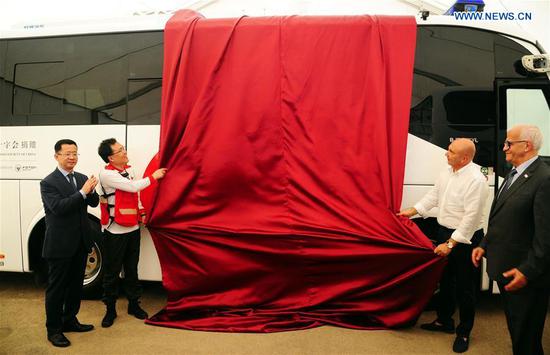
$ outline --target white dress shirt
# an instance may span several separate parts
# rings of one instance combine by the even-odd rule
[[[467,244],[471,244],[471,239],[475,231],[483,227],[484,208],[488,194],[488,187],[487,180],[478,167],[474,163],[470,163],[455,172],[451,167],[441,173],[434,186],[414,207],[421,216],[425,217],[430,209],[438,206],[438,213],[437,220],[440,225],[455,230],[450,237],[457,242]]]
[[[124,177],[116,170],[102,169],[99,174],[99,178],[100,184],[98,184],[99,193],[100,195],[113,193],[114,194],[108,197],[108,204],[113,205],[115,204],[115,197],[114,193],[116,189],[128,192],[134,192],[136,193],[146,188],[151,184],[150,177],[142,178],[144,179],[134,180],[134,174],[133,169],[129,168],[125,170],[129,175],[129,179]],[[129,227],[122,226],[113,221],[109,221],[110,224],[105,229],[114,234],[119,234],[128,233],[139,229],[139,224],[135,226]],[[141,202],[139,202],[139,207],[141,208]],[[114,209],[110,208],[110,213]]]

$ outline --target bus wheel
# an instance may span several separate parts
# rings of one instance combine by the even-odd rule
[[[101,294],[104,269],[104,262],[102,250],[101,243],[97,241],[94,241],[91,252],[87,256],[87,260],[84,278],[83,283],[83,293],[86,298],[94,298]]]

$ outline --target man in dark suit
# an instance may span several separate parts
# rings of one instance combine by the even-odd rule
[[[541,340],[549,301],[550,285],[550,167],[541,160],[538,154],[543,138],[538,127],[529,125],[519,125],[509,128],[503,150],[506,155],[506,160],[514,166],[496,195],[491,209],[487,234],[478,247],[472,251],[472,261],[477,267],[484,254],[487,258],[488,266],[487,270],[490,277],[497,282],[503,299],[508,328],[511,336],[514,354],[544,354]]]
[[[49,269],[48,282],[45,298],[46,312],[46,324],[48,339],[54,346],[65,347],[70,345],[70,341],[64,336],[63,332],[85,332],[93,329],[93,325],[81,324],[76,317],[80,307],[83,280],[87,257],[92,245],[92,230],[89,224],[87,212],[87,206],[96,207],[99,202],[99,197],[95,190],[97,179],[93,176],[89,178],[84,175],[74,171],[78,158],[78,149],[75,141],[64,139],[57,142],[54,147],[58,167],[40,182],[41,195],[45,211],[46,232],[42,255],[47,260]]]

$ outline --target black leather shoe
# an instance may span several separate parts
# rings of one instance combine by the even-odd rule
[[[63,332],[86,332],[90,331],[94,329],[94,326],[90,324],[81,324],[78,320],[74,320],[74,321],[64,324],[63,328]]]
[[[457,336],[454,342],[453,347],[453,351],[456,353],[462,353],[467,351],[469,346],[469,337],[467,337]]]
[[[148,316],[147,312],[142,309],[139,305],[139,301],[130,301],[128,307],[128,314],[133,315],[137,318],[140,319],[146,319]]]
[[[101,325],[103,328],[107,328],[113,325],[114,321],[117,316],[116,310],[114,304],[110,305],[107,305],[107,308],[106,313],[102,321]]]
[[[57,347],[67,347],[71,344],[69,340],[61,333],[57,333],[53,334],[47,336],[48,339],[52,344],[53,345]]]
[[[454,330],[454,325],[450,324],[441,324],[437,322],[437,320],[430,323],[422,324],[420,327],[425,330],[432,331],[437,331],[446,333],[451,334],[453,334],[455,329]]]

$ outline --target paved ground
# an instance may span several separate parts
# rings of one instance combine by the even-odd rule
[[[251,334],[200,332],[149,326],[126,314],[126,302],[122,301],[117,304],[118,317],[113,327],[104,330],[100,325],[104,310],[102,303],[97,300],[84,300],[79,317],[82,322],[95,324],[96,330],[82,334],[70,333],[66,334],[73,344],[68,348],[61,349],[50,346],[45,333],[44,294],[42,289],[34,285],[32,274],[0,273],[0,354],[166,354],[313,354],[317,355],[328,354],[452,354],[451,347],[455,336],[444,334],[435,334],[421,330],[418,325],[408,329],[388,331],[360,331],[327,326],[309,330],[267,334]],[[511,346],[498,296],[483,295],[480,300],[477,317],[468,354],[511,354]],[[164,292],[160,283],[144,283],[143,307],[152,314],[163,307],[165,300]],[[418,323],[430,321],[434,318],[434,312],[424,312]],[[550,332],[547,328],[544,335],[545,350],[550,353]]]

